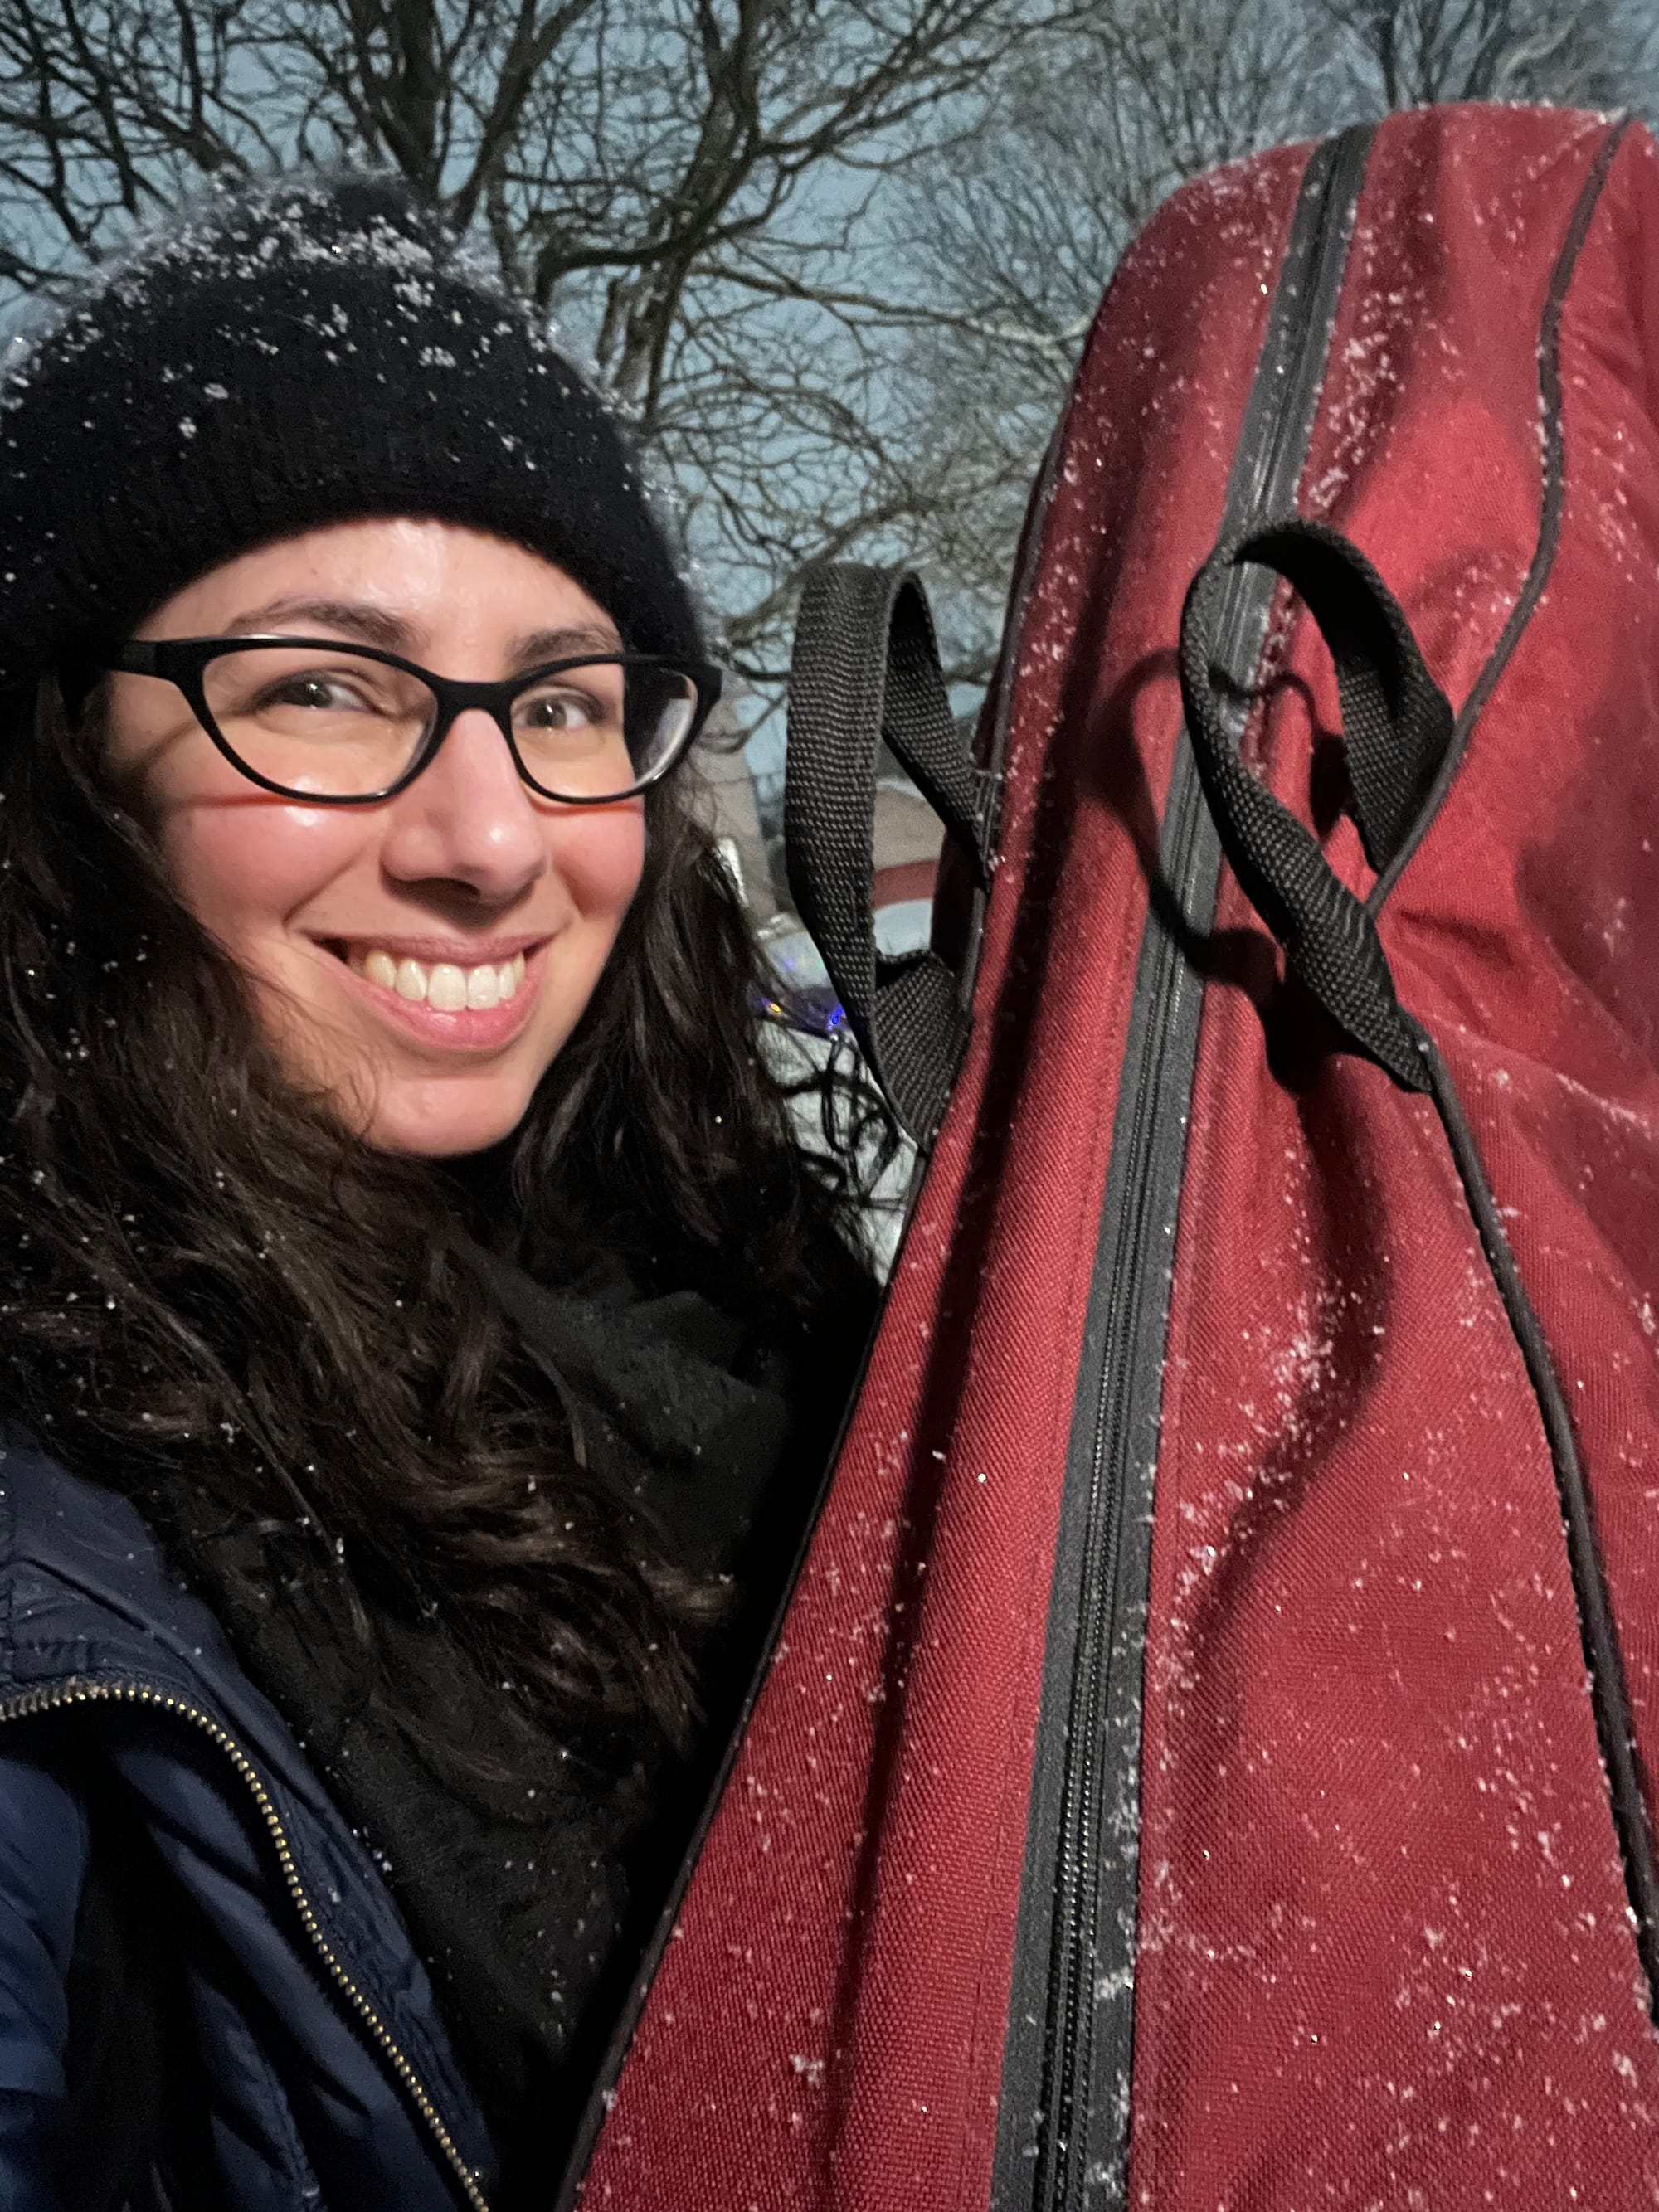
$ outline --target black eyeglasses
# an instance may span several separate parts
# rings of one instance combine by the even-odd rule
[[[394,797],[428,768],[460,713],[480,708],[497,723],[524,783],[543,796],[572,805],[607,804],[646,791],[683,758],[720,696],[720,673],[708,665],[623,653],[557,660],[498,683],[450,681],[392,653],[325,638],[243,636],[131,642],[96,659],[99,670],[159,678],[175,684],[222,756],[267,792],[316,804],[362,805]]]

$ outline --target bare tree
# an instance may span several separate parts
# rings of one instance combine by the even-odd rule
[[[1454,100],[1540,99],[1590,106],[1624,104],[1641,96],[1651,74],[1655,34],[1651,9],[1616,0],[1583,0],[1572,6],[1554,0],[1319,0],[1319,10],[1338,35],[1350,78],[1368,105],[1390,108]]]
[[[738,662],[763,678],[780,664],[790,586],[804,562],[847,550],[933,496],[886,433],[877,358],[837,303],[854,286],[869,211],[893,173],[970,125],[999,70],[1065,9],[1060,0],[0,0],[0,279],[17,299],[50,292],[204,185],[307,164],[369,163],[402,175],[434,196],[514,287],[554,319],[629,421],[668,494]]]
[[[430,191],[507,282],[556,322],[644,445],[749,695],[738,713],[750,727],[776,697],[797,579],[809,562],[844,554],[921,560],[941,601],[954,670],[969,685],[988,666],[1023,504],[1099,293],[1127,238],[1180,179],[1261,145],[1421,98],[1549,95],[1607,100],[1652,79],[1652,0],[0,0],[0,294],[18,314],[194,192],[303,163],[379,165]]]
[[[1123,246],[1174,186],[1213,165],[1307,131],[1325,67],[1304,15],[1281,0],[1116,0],[1032,43],[1006,70],[996,131],[939,151],[906,186],[926,251],[927,319],[916,315],[903,357],[915,438],[927,444],[930,477],[955,493],[917,523],[919,551],[935,580],[954,673],[967,685],[984,679],[995,652],[1012,545],[1041,456],[1066,398],[1079,346]]]
[[[1028,493],[1066,392],[1079,344],[1119,253],[1156,204],[1182,179],[1270,143],[1322,132],[1395,106],[1443,99],[1522,98],[1650,107],[1659,59],[1659,21],[1649,0],[1106,0],[1010,58],[994,131],[939,150],[907,179],[912,258],[906,337],[896,374],[926,480],[951,494],[908,520],[911,547],[934,580],[956,672],[966,684],[983,678],[996,649],[1013,545]]]

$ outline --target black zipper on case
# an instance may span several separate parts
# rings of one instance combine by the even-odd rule
[[[1160,876],[1141,944],[1066,1470],[1005,2056],[992,2201],[994,2212],[1104,2212],[1124,2203],[1133,2051],[1142,1690],[1152,1517],[1173,1259],[1204,984],[1187,948],[1212,925],[1220,852],[1185,734],[1178,744],[1161,839]],[[1361,125],[1316,148],[1304,174],[1229,483],[1224,530],[1292,507],[1310,442],[1373,131]],[[1255,682],[1275,585],[1268,571],[1246,568],[1237,574],[1220,630],[1221,654],[1243,696]]]

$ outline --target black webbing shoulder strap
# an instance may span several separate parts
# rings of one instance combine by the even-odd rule
[[[914,573],[844,562],[811,572],[803,590],[789,676],[784,819],[787,870],[793,900],[823,957],[856,1038],[905,1131],[925,1151],[937,1130],[966,1042],[969,1019],[957,974],[932,949],[890,957],[877,949],[873,905],[875,805],[879,747],[884,742],[941,820],[982,892],[990,884],[980,775],[951,714],[925,593]]]

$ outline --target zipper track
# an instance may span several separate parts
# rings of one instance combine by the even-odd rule
[[[72,1680],[0,1699],[0,1723],[76,1705],[121,1702],[162,1711],[195,1724],[226,1756],[253,1799],[274,1845],[287,1887],[311,1944],[364,2025],[441,2149],[474,2212],[489,2212],[486,2198],[412,2064],[330,1944],[297,1870],[287,1832],[261,1774],[240,1742],[211,1716],[177,1697],[141,1683]]]
[[[1171,933],[1161,932],[1150,941],[1144,975],[1148,1016],[1134,1072],[1127,1126],[1120,1126],[1127,1168],[1106,1290],[1103,1354],[1090,1468],[1077,1656],[1070,1707],[1045,2063],[1051,2086],[1049,2138],[1038,2160],[1038,2205],[1080,2206],[1121,2166],[1130,2079],[1139,1814],[1139,1676],[1144,1645],[1158,1407],[1146,1403],[1146,1355],[1160,1370],[1174,1244],[1154,1158],[1170,1106],[1179,1105],[1178,1135],[1183,1139],[1192,1063],[1182,1031],[1194,1032],[1202,987]],[[1203,904],[1209,822],[1183,786],[1165,834],[1164,868],[1188,915]],[[1121,2148],[1104,2155],[1097,2139],[1103,2118]],[[1115,1844],[1121,1879],[1113,1881],[1104,1854]],[[1097,2086],[1114,2111],[1096,2111]]]
[[[1172,920],[1155,898],[1140,951],[1083,1350],[1058,1552],[1005,2063],[992,2203],[1010,2212],[1099,2212],[1123,2203],[1127,2174],[1138,1903],[1141,1703],[1152,1508],[1172,1266],[1204,985],[1187,948],[1211,927],[1221,856],[1184,732],[1174,763],[1161,840],[1160,877],[1178,911]],[[1304,178],[1230,481],[1223,529],[1291,507],[1307,451],[1372,131],[1360,126],[1316,149]],[[1275,586],[1267,571],[1245,568],[1233,578],[1220,627],[1218,653],[1243,695],[1255,682]]]

